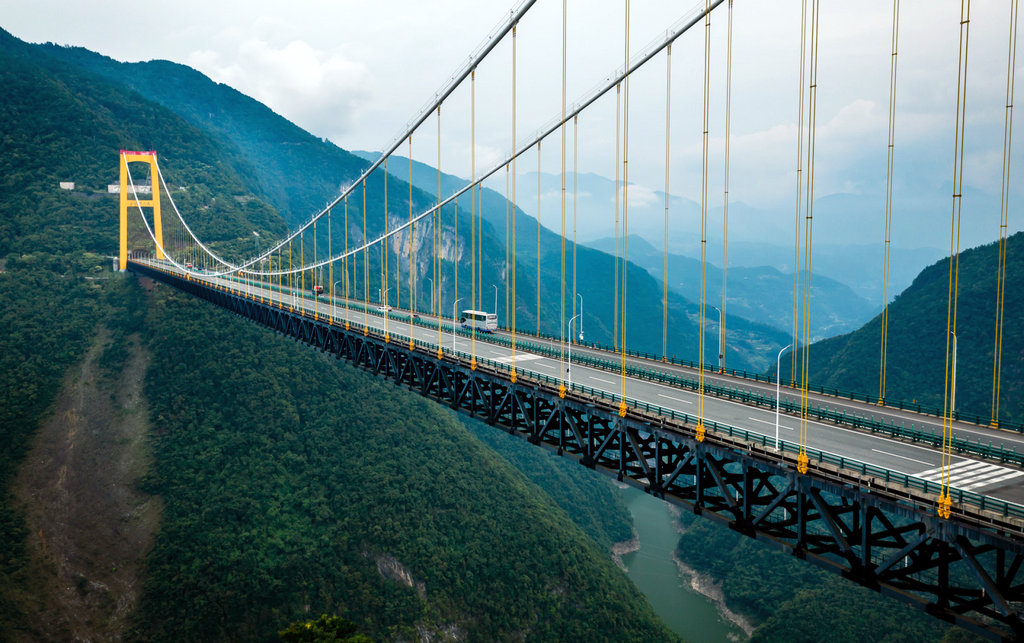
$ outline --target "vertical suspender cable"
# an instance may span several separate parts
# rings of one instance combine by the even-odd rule
[[[797,136],[796,199],[795,216],[794,259],[792,268],[793,272],[792,307],[792,342],[790,380],[790,385],[795,386],[797,382],[797,365],[799,342],[799,280],[802,200],[803,194],[803,149],[804,117],[804,91],[806,60],[806,44],[807,0],[802,1],[800,36],[800,65],[799,72]]]
[[[349,239],[348,226],[348,197],[346,196],[344,200],[344,240],[346,257],[342,265],[344,274],[345,282],[344,294],[345,302],[345,329],[349,330],[350,326],[349,315],[349,299],[350,293],[349,278],[350,280],[349,271],[348,244]]]
[[[808,171],[807,192],[806,201],[803,310],[803,339],[801,393],[800,450],[797,467],[799,473],[806,474],[808,467],[808,457],[806,453],[809,364],[809,330],[812,257],[813,208],[815,164],[817,69],[819,50],[819,0],[812,1],[809,98],[807,167]]]
[[[333,258],[332,249],[332,230],[331,217],[332,213],[329,209],[328,216],[328,256]],[[328,279],[330,282],[330,294],[332,303],[336,301],[335,296],[334,287],[333,272],[334,262],[332,261],[329,265],[329,272]],[[335,307],[332,305],[332,313],[330,319],[332,325],[335,321],[333,312]]]
[[[670,167],[670,141],[671,89],[671,64],[672,44],[668,43],[666,54],[666,115],[665,138],[665,174],[664,207],[663,256],[663,338],[663,354],[662,361],[667,362],[667,332],[668,310],[668,283],[669,279],[667,262],[669,227],[669,189]]]
[[[970,0],[962,0],[961,10],[958,74],[958,87],[953,178],[953,184],[947,312],[947,331],[945,335],[946,351],[943,418],[944,426],[942,486],[937,511],[940,517],[947,519],[951,516],[951,497],[949,493],[949,482],[951,458],[952,425],[954,412],[951,392],[955,384],[950,368],[955,366],[955,352],[951,350],[950,337],[956,338],[959,268],[959,253],[963,167],[963,155],[966,113],[967,61],[969,34]]]
[[[477,311],[477,262],[476,239],[476,206],[477,196],[476,187],[471,187],[471,198],[471,308]],[[471,73],[471,182],[476,183],[475,164],[475,68]],[[477,365],[476,360],[476,323],[472,323],[471,328],[471,369],[475,370]]]
[[[1001,375],[1001,361],[1004,314],[1004,302],[1006,282],[1006,247],[1009,192],[1009,181],[1012,123],[1012,113],[1014,94],[1014,81],[1015,51],[1018,9],[1018,0],[1010,0],[1010,32],[1009,37],[1006,106],[1004,125],[1004,137],[1001,212],[997,282],[997,300],[991,411],[991,425],[997,427],[999,422],[999,406]]]
[[[514,384],[517,378],[515,363],[516,347],[516,265],[517,247],[516,240],[517,236],[516,215],[516,155],[512,157],[511,179],[511,243],[512,251],[511,262],[511,300],[510,323],[512,335],[512,358],[510,364],[510,380]],[[514,25],[512,31],[512,86],[511,90],[512,106],[512,120],[511,135],[512,149],[516,150],[516,119],[517,41],[517,25]],[[516,412],[513,408],[513,420]]]
[[[363,279],[363,301],[364,305],[363,322],[363,327],[364,335],[368,335],[367,320],[368,290],[368,255],[369,249],[366,245],[367,241],[366,216],[366,180],[364,179],[362,183],[362,188],[363,244],[364,248],[363,253],[364,262]]]
[[[578,115],[573,118],[573,168],[574,172],[573,185],[573,216],[572,267],[573,271],[572,280],[572,316],[576,317],[577,285],[577,212],[578,178]],[[569,342],[573,342],[571,331],[569,334]],[[582,329],[582,316],[578,328]]]
[[[504,291],[505,295],[504,300],[505,305],[504,324],[507,330],[509,322],[509,239],[510,177],[510,166],[506,162],[506,197],[505,220],[505,251],[504,274]],[[499,319],[499,328],[502,322]]]
[[[391,242],[389,237],[383,236],[381,239],[381,258],[383,265],[383,271],[380,288],[381,290],[380,303],[384,309],[384,334],[385,342],[389,341],[388,291],[391,289],[388,286],[390,276],[389,267],[389,250],[387,246]],[[385,158],[383,164],[383,194],[384,224],[383,229],[386,236],[388,230],[388,181],[387,158]]]
[[[539,338],[540,332],[540,247],[541,225],[540,221],[541,211],[541,141],[537,142],[537,161],[538,165],[537,176],[537,211],[536,262],[536,334]]]
[[[613,348],[617,353],[619,346],[619,260],[621,248],[620,233],[620,154],[621,134],[620,129],[621,117],[620,113],[621,103],[621,82],[616,87],[616,127],[615,168],[615,251],[614,276],[613,333]]]
[[[625,0],[624,39],[624,58],[625,84],[623,98],[623,182],[622,217],[622,289],[620,333],[620,398],[619,413],[621,417],[625,417],[626,411],[625,365],[626,343],[627,289],[626,277],[627,273],[628,193],[628,131],[629,119],[628,115],[629,97],[629,25],[630,11],[629,0]]]
[[[561,398],[565,396],[565,385],[567,373],[565,361],[565,300],[566,278],[565,253],[565,238],[566,156],[566,51],[567,44],[566,40],[567,0],[562,1],[562,63],[561,112],[562,122],[560,127],[561,131],[561,186],[560,197],[561,219],[560,250],[560,310],[559,339],[561,375],[561,382],[559,388]]]
[[[411,133],[408,140],[409,146],[409,154],[408,158],[409,176],[408,182],[409,194],[408,204],[410,221],[409,278],[409,299],[410,303],[409,330],[409,346],[410,350],[414,348],[413,331],[413,314],[418,313],[417,298],[417,287],[416,283],[418,270],[417,257],[417,243],[415,225],[413,218],[412,191],[412,137]]]
[[[703,122],[702,143],[701,215],[701,246],[699,320],[698,398],[698,420],[695,437],[699,442],[705,439],[705,429],[703,421],[704,414],[703,403],[704,399],[705,341],[706,329],[705,316],[706,294],[707,234],[707,207],[709,113],[710,67],[710,0],[706,4],[704,46]]]
[[[888,294],[890,262],[894,149],[894,128],[896,81],[898,46],[899,0],[893,0],[892,37],[890,79],[889,128],[887,151],[887,168],[883,266],[883,304],[880,352],[879,397],[878,404],[883,406],[886,391],[888,328]]]
[[[432,314],[436,316],[438,336],[437,341],[437,359],[443,358],[441,319],[440,286],[439,280],[440,276],[440,234],[441,212],[440,208],[441,198],[441,108],[439,104],[436,111],[437,118],[437,206],[433,217],[434,255],[434,274],[432,299],[434,303]]]
[[[728,240],[729,193],[730,143],[731,105],[731,78],[732,46],[733,0],[729,0],[728,5],[727,60],[726,91],[725,128],[724,159],[724,193],[723,216],[722,294],[719,330],[719,343],[718,366],[719,373],[724,373],[724,348],[726,335],[727,315],[727,288]]]

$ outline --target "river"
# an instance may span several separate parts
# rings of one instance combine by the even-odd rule
[[[746,640],[747,636],[740,628],[721,615],[715,602],[692,588],[691,579],[680,571],[672,556],[679,538],[674,519],[665,503],[637,489],[631,487],[621,490],[632,517],[640,547],[635,551],[622,555],[622,561],[630,577],[666,624],[690,643],[732,642]]]

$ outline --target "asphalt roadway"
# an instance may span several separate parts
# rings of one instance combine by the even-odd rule
[[[942,453],[935,448],[892,439],[872,433],[809,420],[807,424],[807,447],[936,482],[941,482]],[[1024,470],[953,454],[949,480],[950,486],[1024,505]],[[773,441],[776,436],[776,415],[774,410],[703,395],[703,418],[768,436]],[[475,345],[475,357],[509,365],[514,361],[516,369],[559,379],[569,366],[558,359],[510,348],[488,342],[487,333],[479,333]],[[626,376],[624,384],[626,397],[696,416],[698,408],[697,392]],[[867,417],[905,423],[919,429],[942,431],[942,419],[907,411],[819,395],[811,395],[814,404]],[[438,346],[438,330],[349,308],[346,318],[352,323],[388,331],[398,341],[408,341],[410,334],[418,345]],[[268,289],[242,286],[242,292],[316,311],[322,316],[342,321],[346,319],[344,299],[335,304],[302,298]],[[573,363],[568,375],[572,383],[614,394],[621,394],[623,383],[617,373]],[[953,428],[956,435],[1011,448],[1024,449],[1024,438],[1019,433],[957,422]],[[747,379],[705,372],[706,381],[725,386],[752,391],[774,397],[776,385],[751,381]],[[686,377],[697,377],[694,369],[626,356],[627,364]],[[451,322],[442,320],[441,342],[444,349],[473,353],[472,338],[451,335]],[[778,439],[792,443],[798,442],[799,418],[782,413],[778,428]],[[573,357],[582,354],[618,361],[620,354],[573,345]],[[237,283],[194,273],[194,278],[239,290]],[[522,340],[558,348],[559,343],[524,335]],[[799,391],[783,386],[782,397],[799,401]],[[160,268],[178,271],[162,262],[151,262]],[[419,315],[422,320],[438,320],[428,315]]]

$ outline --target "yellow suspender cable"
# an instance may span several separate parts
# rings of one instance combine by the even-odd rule
[[[727,316],[727,292],[728,236],[729,188],[731,100],[732,27],[733,17],[733,0],[729,0],[728,5],[727,65],[726,94],[725,141],[724,150],[724,195],[723,218],[723,246],[722,269],[722,300],[720,314],[718,368],[719,373],[724,373],[724,348],[726,336]]]
[[[1003,335],[1006,258],[1006,247],[1009,189],[1009,179],[1014,87],[1015,52],[1018,0],[1012,0],[1010,8],[1010,28],[1008,58],[1008,70],[1005,119],[1004,124],[1004,140],[1000,230],[997,283],[997,301],[991,412],[991,425],[997,427],[999,422],[999,407],[1001,372],[1002,333]]]
[[[349,268],[348,245],[349,240],[348,225],[348,197],[346,196],[344,200],[344,218],[345,250],[346,258],[343,263],[344,281],[345,286],[344,290],[345,304],[345,329],[349,330],[350,326],[349,309],[349,300],[350,292],[349,281],[350,277]]]
[[[807,429],[807,415],[809,375],[809,329],[812,258],[813,209],[815,161],[817,74],[819,28],[819,0],[813,0],[812,6],[808,127],[808,152],[807,161],[808,173],[806,206],[803,309],[803,349],[802,358],[800,444],[797,466],[799,473],[806,474],[808,467],[808,457],[806,453]]]
[[[966,113],[967,61],[969,34],[969,24],[970,0],[962,0],[961,10],[958,73],[958,89],[954,157],[953,183],[947,313],[947,332],[945,336],[946,351],[943,418],[944,424],[942,487],[936,513],[945,520],[951,516],[951,497],[949,491],[951,448],[955,399],[951,399],[951,393],[955,388],[955,382],[950,369],[955,369],[959,267],[959,248],[962,195],[963,155]],[[953,342],[951,351],[950,336]]]
[[[620,129],[621,117],[620,113],[621,105],[621,82],[616,87],[616,141],[615,164],[615,232],[614,272],[613,325],[613,349],[618,352],[619,345],[619,260],[621,247],[620,234],[620,150],[621,136]]]
[[[330,294],[332,303],[330,320],[332,324],[335,322],[334,313],[336,300],[334,287],[333,272],[334,262],[332,261],[329,265],[329,272],[328,279],[331,283]],[[332,258],[332,229],[331,218],[332,212],[329,210],[327,218],[328,220],[328,256]]]
[[[514,384],[517,378],[515,362],[516,348],[516,256],[517,252],[516,237],[516,157],[515,152],[517,147],[516,134],[516,91],[517,69],[516,63],[517,39],[517,25],[514,25],[512,31],[512,86],[511,90],[512,106],[512,120],[511,137],[513,153],[511,175],[511,249],[511,298],[510,325],[512,336],[512,358],[510,364],[510,381]],[[515,416],[515,411],[513,407],[513,419]]]
[[[892,35],[890,78],[889,127],[887,151],[887,169],[883,265],[883,308],[881,321],[880,367],[878,404],[883,406],[886,392],[888,325],[888,296],[890,258],[894,148],[894,127],[898,39],[899,11],[899,0],[893,0]]]
[[[476,204],[477,198],[476,187],[471,185],[470,191],[471,197],[471,306],[473,310],[477,310],[477,264],[476,241]],[[475,169],[475,68],[471,73],[471,183],[475,184],[476,180]],[[471,370],[476,370],[476,325],[474,322],[471,326]],[[482,273],[480,276],[482,281]]]
[[[668,309],[668,283],[669,279],[667,261],[668,248],[669,202],[670,134],[671,96],[671,60],[672,44],[668,43],[666,54],[666,118],[665,141],[665,174],[664,207],[663,256],[663,271],[662,275],[663,281],[663,362],[667,362],[667,331]]]
[[[388,323],[389,319],[388,310],[388,292],[390,289],[388,286],[390,274],[389,269],[389,260],[388,237],[382,235],[381,242],[381,256],[384,270],[381,282],[381,299],[380,303],[384,308],[384,338],[386,343],[390,341]],[[383,164],[383,190],[384,212],[384,234],[386,235],[388,231],[388,200],[387,189],[388,181],[387,158],[385,158]]]
[[[409,147],[409,178],[408,182],[409,192],[409,197],[408,201],[410,221],[409,278],[409,297],[410,305],[409,328],[409,346],[410,350],[414,349],[413,330],[413,319],[412,315],[418,312],[417,301],[416,281],[418,268],[417,263],[417,244],[415,230],[415,223],[413,219],[412,190],[412,135],[410,134],[408,139]]]
[[[628,191],[628,134],[629,62],[629,23],[630,13],[629,0],[625,0],[624,39],[624,58],[625,84],[623,96],[623,188],[622,211],[622,271],[620,341],[620,398],[619,413],[621,417],[625,417],[627,408],[625,400],[626,391],[625,384],[626,324],[627,286],[626,282],[627,268],[627,229]]]
[[[434,247],[434,275],[432,299],[435,303],[432,313],[435,317],[438,332],[437,347],[437,357],[440,361],[443,356],[440,305],[440,288],[439,279],[440,267],[439,244],[441,189],[441,108],[438,104],[437,111],[437,179],[438,184],[437,193],[437,202],[438,206],[433,217]]]
[[[368,334],[367,322],[368,295],[368,256],[369,248],[366,247],[367,241],[366,218],[366,178],[362,182],[362,216],[363,220],[362,224],[363,232],[363,256],[364,260],[363,265],[363,280],[364,284],[363,293],[363,330],[364,336]]]
[[[318,284],[316,278],[315,268],[311,267],[317,263],[317,233],[316,231],[317,223],[314,219],[313,225],[314,255],[310,270],[311,280],[311,289],[314,295],[312,299],[314,306],[314,318],[318,318],[318,313],[317,298],[315,292],[316,287]]]
[[[562,5],[562,93],[561,154],[561,184],[560,199],[561,215],[560,252],[560,309],[559,338],[561,377],[559,388],[560,397],[564,397],[566,391],[565,336],[565,289],[566,285],[565,272],[565,205],[566,187],[565,183],[566,165],[566,128],[565,124],[566,100],[566,46],[567,0],[563,0]]]
[[[572,278],[572,316],[576,317],[576,303],[578,294],[577,287],[577,225],[578,163],[578,115],[573,118],[573,168],[574,172],[573,185],[573,236],[572,249],[573,253],[572,260],[573,273]],[[579,315],[581,315],[577,329],[582,329],[582,304]],[[569,334],[569,343],[573,342],[571,331]]]
[[[509,187],[510,183],[509,168],[509,164],[506,162],[506,198],[505,221],[505,257],[504,270],[505,292],[505,327],[508,328],[508,324],[509,314],[508,310],[509,294],[509,209],[510,205],[509,198]]]
[[[300,265],[305,266],[304,243],[304,232],[300,234]],[[300,270],[300,290],[298,294],[299,298],[301,299],[305,290],[305,270]]]
[[[710,0],[706,1],[704,50],[704,76],[702,154],[701,219],[701,249],[699,317],[698,401],[698,420],[695,437],[699,441],[704,441],[705,435],[703,404],[705,348],[705,328],[707,236],[707,192],[708,170],[709,105],[710,81]]]
[[[536,219],[537,225],[536,250],[536,336],[540,337],[540,247],[541,225],[540,221],[541,209],[541,141],[537,142],[537,160],[538,164],[537,177],[537,215]]]
[[[289,250],[288,254],[289,258],[289,307],[290,312],[294,310],[294,273],[291,272],[292,268],[292,244],[289,239]]]
[[[806,36],[807,0],[803,0],[802,5],[800,35],[800,53],[798,117],[797,122],[797,163],[796,172],[797,182],[796,187],[795,232],[793,273],[792,342],[790,380],[790,385],[795,386],[797,382],[797,359],[799,344],[799,274],[800,258],[799,253],[801,237],[801,220],[803,189],[802,183],[803,173],[804,94],[805,71],[806,65]]]

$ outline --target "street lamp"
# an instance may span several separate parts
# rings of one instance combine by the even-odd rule
[[[793,345],[790,344],[780,350],[777,359],[777,375],[776,408],[775,431],[775,450],[779,452],[779,416],[780,394],[780,386],[781,380],[780,376],[781,358],[782,353],[788,349]]]
[[[571,318],[567,324],[570,341],[568,344],[568,360],[566,372],[567,389],[571,390],[571,348],[572,344],[571,340],[572,334],[572,322],[581,317],[582,313],[579,313]]]
[[[427,279],[430,283],[430,314],[433,315],[435,314],[434,307],[434,290],[433,279],[429,277]]]
[[[579,332],[579,341],[582,342],[584,337],[583,332],[582,322],[583,306],[583,298],[581,293],[577,293],[580,303],[580,312],[579,314],[581,318],[578,326]],[[571,339],[571,333],[570,336]]]
[[[496,284],[491,284],[494,289],[494,313],[496,316],[497,312],[497,304],[498,288]]]
[[[722,310],[715,306],[710,306],[719,312],[718,345],[718,361],[719,373],[724,373],[724,366],[723,341]]]
[[[384,326],[385,338],[388,334],[388,313],[387,296],[388,292],[393,288],[389,287],[381,292],[381,289],[379,287],[379,299],[381,303],[381,307],[383,308],[384,318],[385,323]]]
[[[456,349],[455,343],[456,341],[456,317],[457,303],[463,298],[457,298],[453,303],[453,317],[452,315],[453,323],[452,333],[453,343],[453,355]]]
[[[347,280],[346,279],[347,275],[343,275],[343,278],[334,282],[332,285],[331,295],[332,301],[332,321],[336,316],[336,295],[335,293],[337,284]]]

